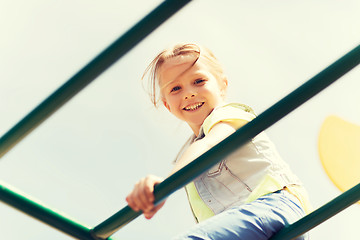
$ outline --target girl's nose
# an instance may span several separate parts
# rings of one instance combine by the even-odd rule
[[[189,99],[190,98],[195,97],[195,94],[191,93],[193,94],[189,94],[185,95],[185,100]]]
[[[184,99],[187,100],[196,96],[197,93],[197,89],[193,88],[195,87],[190,86],[186,86],[186,88],[184,85]]]

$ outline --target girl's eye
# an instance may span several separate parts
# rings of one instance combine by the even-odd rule
[[[198,79],[193,82],[196,84],[200,84],[206,81],[202,79]]]
[[[173,87],[171,90],[171,92],[173,92],[177,91],[181,89],[179,86],[175,86],[177,87]]]

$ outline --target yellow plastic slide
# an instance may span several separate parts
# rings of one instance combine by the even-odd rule
[[[336,116],[330,116],[325,119],[320,131],[318,142],[318,149],[321,162],[327,174],[333,183],[342,191],[346,191],[360,182],[360,126],[344,120]]]

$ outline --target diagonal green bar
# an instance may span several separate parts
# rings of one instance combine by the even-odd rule
[[[360,184],[359,184],[337,197],[320,208],[290,225],[285,227],[269,240],[284,240],[296,238],[296,237],[301,235],[315,227],[348,207],[360,200]]]
[[[246,142],[278,121],[321,91],[345,74],[360,63],[360,45],[351,51],[325,69],[321,72],[292,92],[261,114],[256,118],[241,128],[224,140],[183,168],[163,181],[163,182],[156,186],[154,192],[155,198],[155,202],[158,203],[162,201],[171,194],[184,186],[201,174],[210,168],[222,159],[246,143]],[[128,205],[97,226],[93,229],[94,233],[101,238],[105,238],[110,236],[116,231],[141,214],[140,212],[134,212]]]
[[[50,116],[97,77],[148,35],[169,18],[184,6],[192,0],[166,0],[146,16],[123,35],[83,68],[51,95],[20,121],[12,128],[0,138],[0,158],[4,155],[21,140]]]
[[[0,184],[0,200],[33,217],[73,237],[77,239],[88,240],[92,240],[97,239],[92,233],[89,228],[82,225],[69,218],[64,216],[60,213],[53,210],[43,205],[16,191],[7,186]]]

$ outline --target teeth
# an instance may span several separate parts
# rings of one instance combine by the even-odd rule
[[[188,111],[192,110],[196,110],[197,109],[203,105],[203,103],[195,103],[197,104],[190,105],[184,108],[184,110]]]

